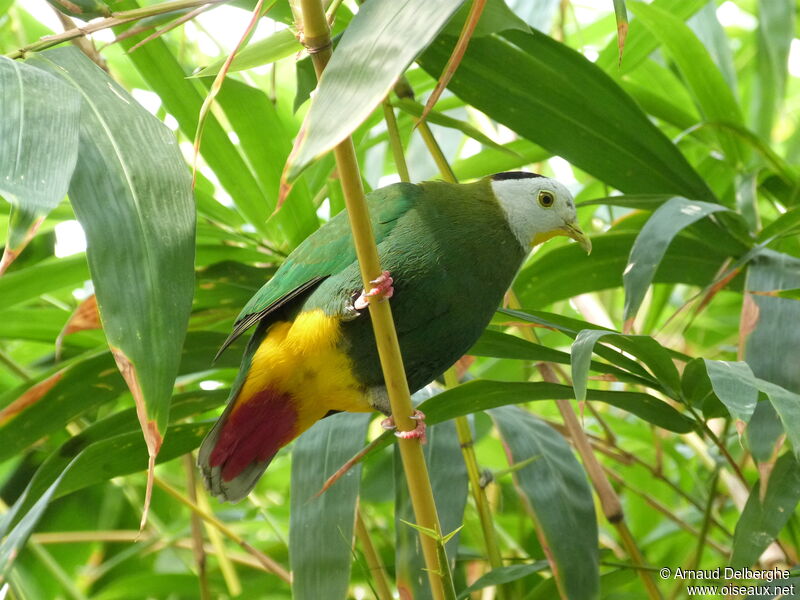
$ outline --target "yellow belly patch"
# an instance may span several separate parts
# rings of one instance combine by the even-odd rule
[[[351,360],[337,346],[341,333],[339,320],[335,317],[329,317],[320,309],[299,313],[294,322],[280,321],[270,326],[264,339],[254,355],[249,372],[237,400],[237,405],[245,402],[255,394],[265,389],[271,389],[291,395],[298,411],[298,424],[301,432],[331,410],[342,410],[354,412],[372,412],[361,387],[353,375]]]

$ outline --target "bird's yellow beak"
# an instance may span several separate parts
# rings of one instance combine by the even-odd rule
[[[573,239],[590,255],[592,248],[592,244],[590,239],[577,224],[577,222],[573,222],[569,223],[566,223],[562,228],[567,236]]]

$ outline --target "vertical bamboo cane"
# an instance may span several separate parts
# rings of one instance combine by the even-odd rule
[[[348,137],[334,149],[335,157],[353,235],[353,239],[365,288],[370,287],[370,282],[382,273],[352,140]],[[416,422],[410,418],[414,413],[389,302],[371,302],[369,308],[387,390],[395,423],[400,431],[414,430]],[[442,534],[423,453],[418,439],[399,439],[398,443],[417,524]],[[300,6],[302,11],[304,42],[312,56],[317,76],[321,75],[331,55],[330,29],[320,0],[300,0]],[[439,562],[436,541],[421,532],[420,539],[434,600],[445,599],[445,587],[453,589],[452,580],[445,581],[447,571]]]

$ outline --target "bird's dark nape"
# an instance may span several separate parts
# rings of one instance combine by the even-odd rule
[[[544,176],[539,174],[527,172],[517,171],[511,171],[507,172],[502,172],[491,175],[491,179],[494,181],[506,180],[535,178],[544,177]]]

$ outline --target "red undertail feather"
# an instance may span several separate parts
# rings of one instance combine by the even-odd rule
[[[269,460],[279,449],[295,437],[297,414],[290,395],[269,390],[264,390],[247,399],[240,402],[229,415],[221,430],[218,440],[209,457],[209,466],[214,467],[221,466],[221,476],[224,481],[231,481],[244,471],[251,463]]]

